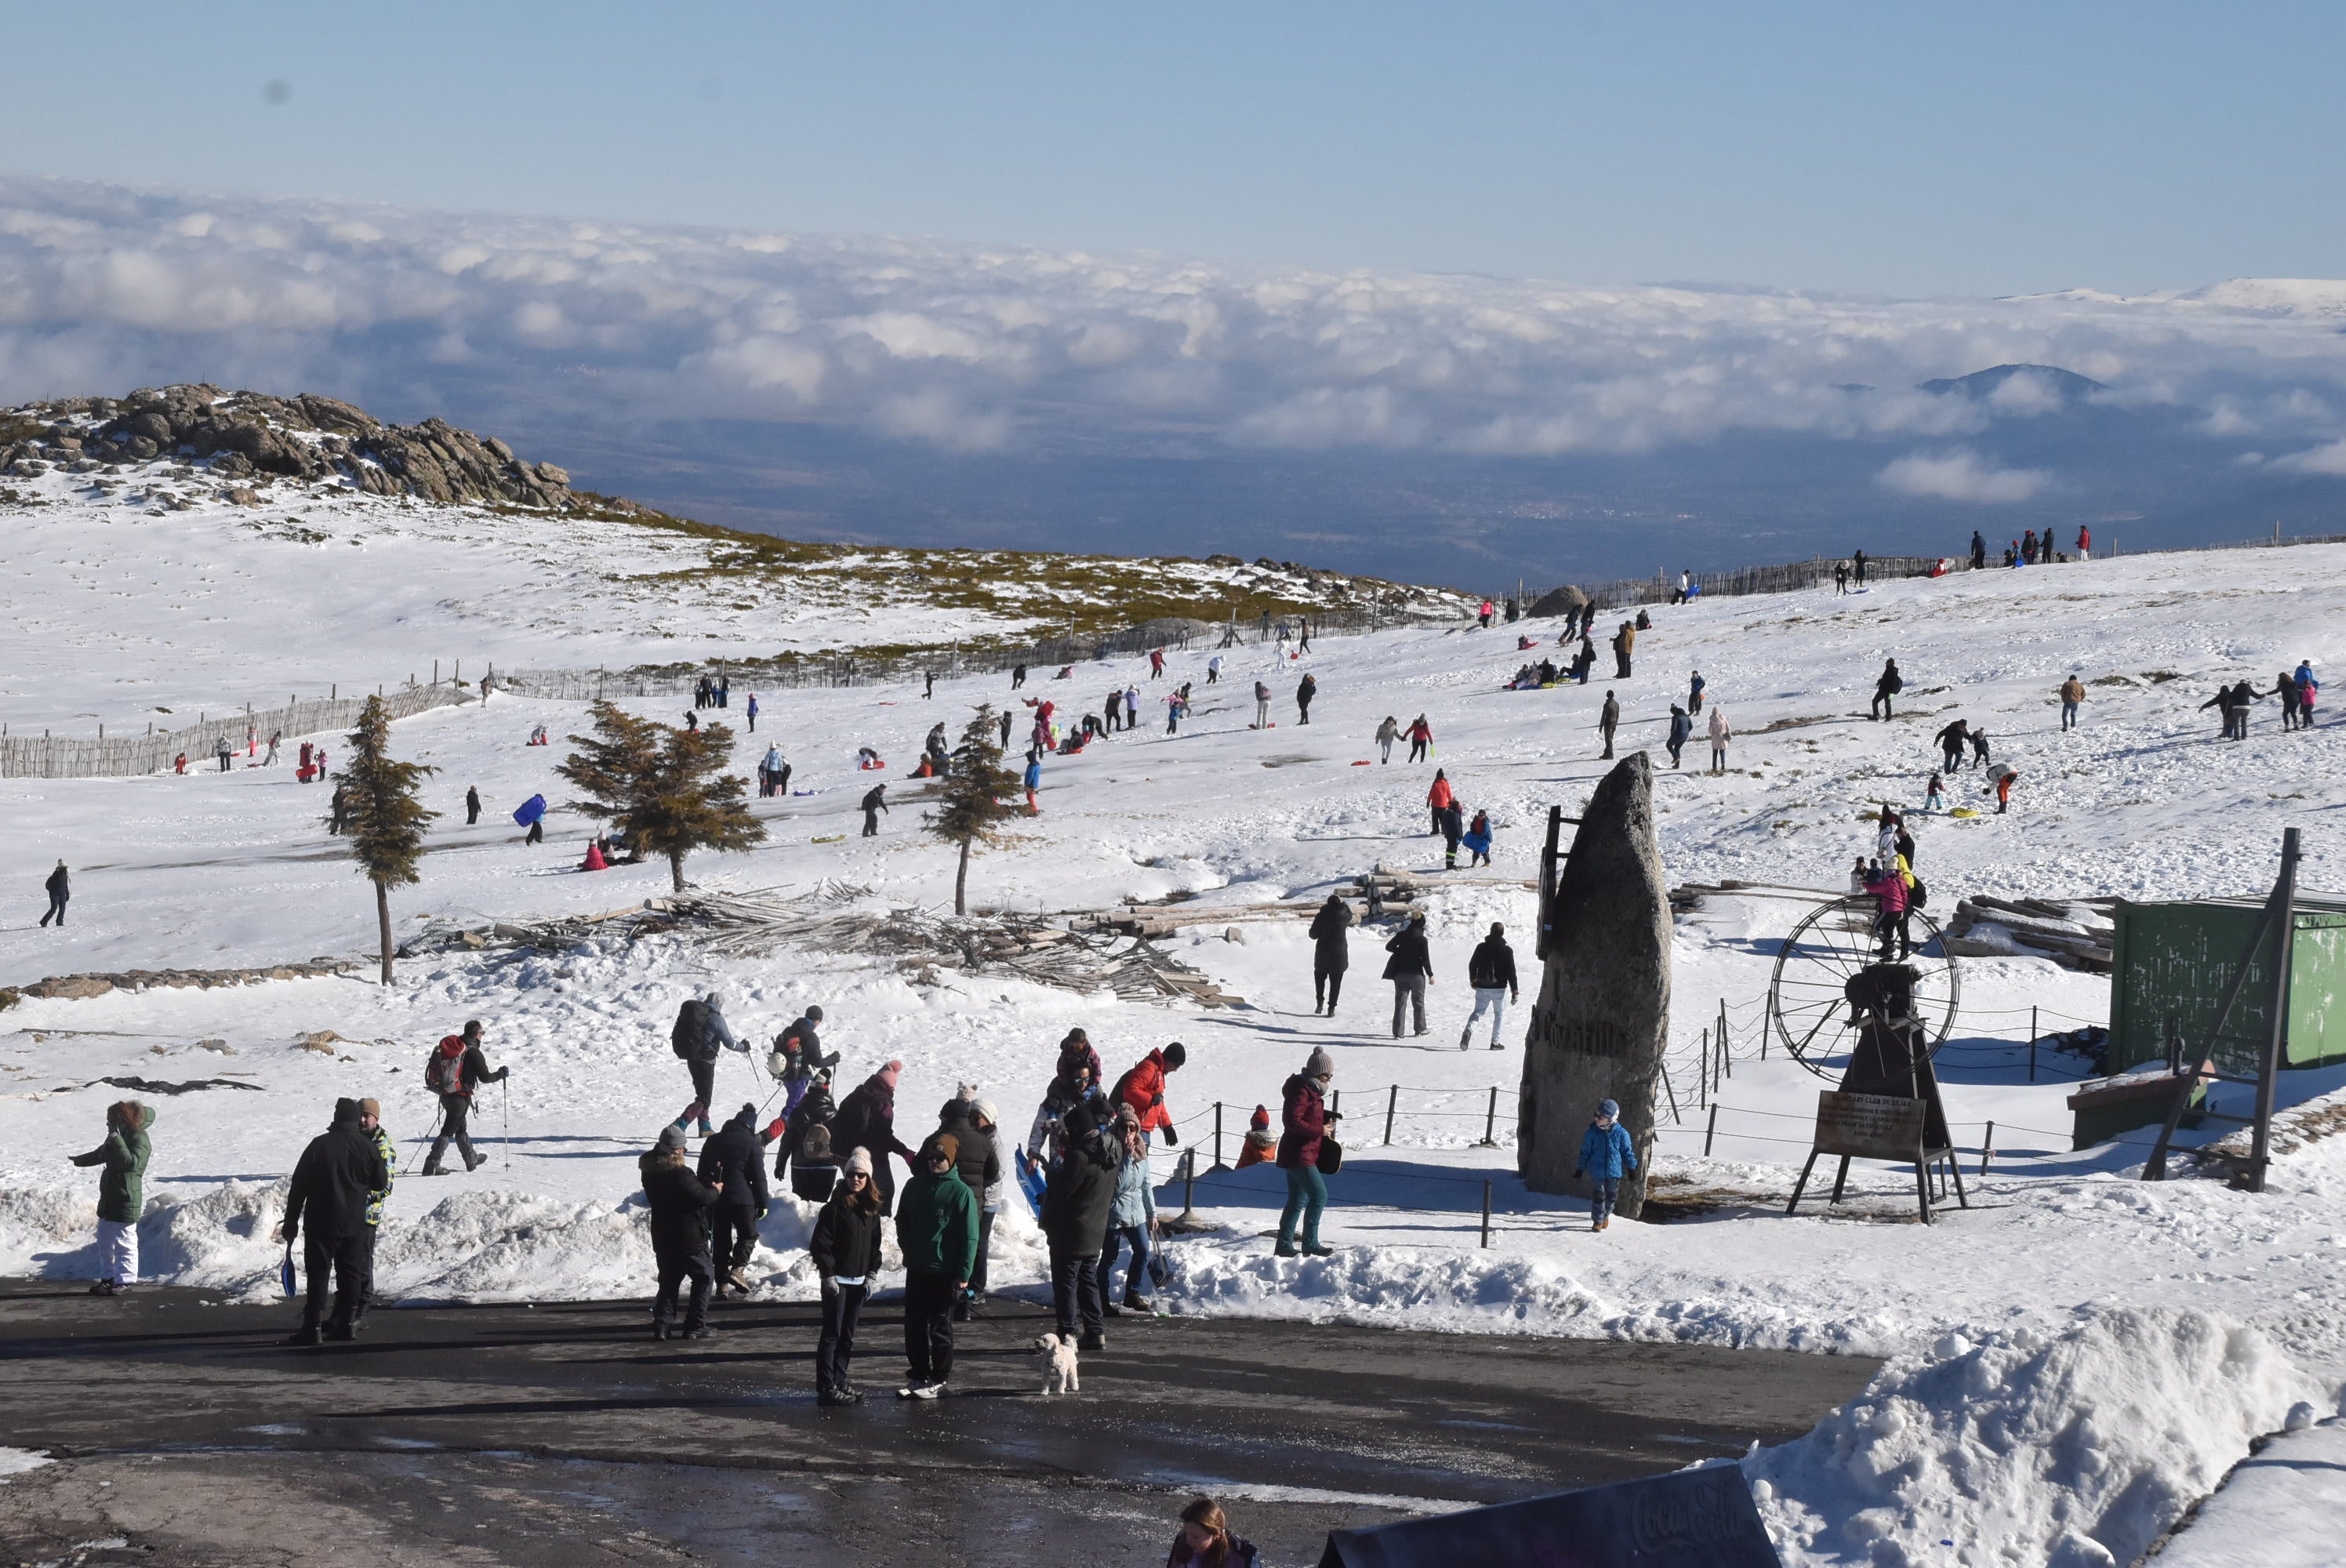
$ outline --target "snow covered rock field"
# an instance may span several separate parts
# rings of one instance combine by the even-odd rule
[[[1662,850],[1673,881],[1841,889],[1879,799],[1919,809],[1940,725],[1966,716],[2021,772],[2011,815],[1997,817],[1971,769],[1951,779],[1953,814],[1910,817],[1937,912],[1964,897],[2261,894],[2285,825],[2305,829],[2307,887],[2346,891],[2346,728],[2283,733],[2269,702],[2237,745],[2198,707],[2224,682],[2346,658],[2346,545],[2158,555],[1656,609],[1629,680],[1503,690],[1525,661],[1563,657],[1553,621],[1322,637],[1296,661],[1250,643],[1207,686],[1205,650],[1172,655],[1168,683],[1135,657],[1037,673],[1015,698],[1005,677],[765,693],[754,738],[728,708],[745,774],[770,740],[794,766],[791,798],[755,800],[769,843],[688,866],[705,889],[780,889],[855,908],[950,901],[953,854],[919,830],[923,786],[905,778],[928,727],[1025,697],[1078,716],[1134,684],[1141,725],[1045,765],[1040,815],[971,870],[979,907],[1056,914],[1180,895],[1169,950],[1247,1005],[1210,1009],[1081,993],[994,974],[913,973],[855,951],[715,960],[681,935],[434,953],[403,960],[396,987],[332,977],[22,1001],[0,1017],[0,1270],[87,1278],[95,1185],[63,1161],[100,1141],[105,1105],[128,1095],[159,1107],[142,1239],[150,1277],[264,1297],[276,1288],[272,1216],[292,1159],[340,1095],[376,1095],[410,1162],[433,1117],[420,1070],[428,1045],[475,1016],[511,1083],[474,1118],[491,1163],[473,1176],[401,1179],[382,1243],[386,1287],[409,1298],[539,1298],[649,1292],[634,1156],[689,1095],[667,1031],[682,997],[717,990],[740,1034],[761,1042],[818,1002],[846,1084],[898,1058],[908,1136],[966,1081],[1023,1133],[1066,1029],[1086,1027],[1113,1074],[1174,1038],[1190,1056],[1167,1091],[1184,1143],[1234,1156],[1246,1119],[1318,1045],[1335,1055],[1349,1158],[1331,1186],[1328,1259],[1272,1257],[1276,1172],[1200,1172],[1168,1305],[1179,1311],[1343,1318],[1423,1329],[1683,1339],[1892,1357],[1867,1396],[1746,1468],[1791,1563],[2131,1562],[2299,1407],[2332,1417],[2346,1374],[2346,1139],[2310,1143],[2282,1158],[2261,1197],[2202,1180],[2140,1184],[2138,1144],[2066,1152],[2076,1057],[2045,1051],[2028,1082],[2030,1009],[2048,1031],[2106,1018],[2107,981],[2027,956],[1964,959],[1963,1007],[1941,1067],[1969,1179],[1992,1120],[1996,1153],[1966,1209],[1916,1226],[1906,1174],[1861,1170],[1852,1204],[1783,1216],[1820,1080],[1760,1042],[1774,948],[1806,902],[1715,894],[1675,927],[1672,1076],[1682,1118],[1661,1128],[1657,1171],[1673,1218],[1590,1235],[1582,1206],[1523,1191],[1506,1147],[1525,1013],[1461,1050],[1467,951],[1503,921],[1532,991],[1533,875],[1547,807],[1575,811],[1602,771],[1594,716],[1609,686],[1624,705],[1623,747],[1655,752]],[[767,654],[814,635],[785,587],[696,581],[706,558],[680,551],[672,586],[585,572],[644,546],[618,523],[561,523],[349,494],[307,507],[145,510],[63,491],[0,515],[14,612],[0,628],[0,716],[17,728],[143,724],[145,716],[399,682],[436,657],[558,667]],[[0,985],[124,969],[254,967],[369,952],[373,901],[321,821],[327,792],[240,757],[230,773],[0,781],[8,835]],[[588,821],[557,810],[533,848],[505,815],[533,793],[567,799],[553,772],[585,705],[502,695],[400,721],[398,753],[440,769],[423,883],[393,898],[401,933],[612,911],[667,891],[664,865],[577,871]],[[1437,977],[1428,1035],[1392,1039],[1377,939],[1361,932],[1338,1016],[1314,1016],[1304,921],[1289,909],[1378,865],[1443,878],[1423,802],[1436,765],[1496,827],[1495,860],[1429,897]],[[1698,732],[1678,771],[1660,752],[1664,721],[1698,667],[1736,731],[1719,775]],[[978,630],[911,596],[901,614],[822,617],[826,647]],[[812,1214],[783,1196],[766,1222],[762,1289],[812,1293],[801,1244]],[[1040,1278],[1040,1237],[1015,1215],[995,1230],[997,1285]],[[1378,721],[1425,715],[1437,736],[1431,764],[1378,760]],[[860,745],[889,759],[893,810],[860,839]],[[60,857],[74,868],[69,926],[36,929],[41,879]],[[1698,1092],[1702,1038],[1725,1003],[1733,1075]],[[773,1093],[750,1061],[720,1065],[719,1110]],[[1894,720],[1866,718],[1874,675],[1893,656],[1907,682]],[[2061,731],[2054,689],[2074,671],[2089,687],[2081,728]],[[2346,1069],[2289,1074],[2290,1103],[2346,1090]],[[1195,680],[1194,717],[1166,735],[1164,692]],[[1255,679],[1273,684],[1276,728],[1250,729]],[[1306,669],[1321,688],[1306,727],[1290,697]],[[682,699],[627,705],[675,722]],[[463,826],[468,785],[489,809]]]

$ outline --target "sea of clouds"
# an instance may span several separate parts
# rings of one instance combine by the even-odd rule
[[[2211,436],[2267,445],[2236,460],[2314,473],[2346,472],[2346,360],[2339,347],[2346,283],[2256,280],[2127,300],[2083,290],[2011,300],[1872,300],[1713,287],[1602,287],[1471,277],[1302,270],[935,240],[668,228],[0,178],[0,400],[113,390],[177,379],[338,392],[413,414],[454,385],[606,411],[830,424],[946,453],[1046,452],[1064,443],[1229,452],[1366,449],[1500,457],[1645,453],[1740,432],[1801,433],[1882,446],[1878,483],[1887,493],[1991,504],[2035,496],[2058,475],[1998,464],[1974,444],[1992,426],[2040,416],[2060,394],[2024,376],[1979,399],[1926,394],[1915,383],[2006,362],[2056,364],[2106,383],[2113,402],[2188,407]]]

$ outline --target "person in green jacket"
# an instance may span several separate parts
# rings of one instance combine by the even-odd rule
[[[366,1130],[384,1161],[385,1186],[370,1192],[365,1215],[365,1233],[359,1295],[352,1319],[354,1328],[363,1319],[372,1298],[375,1249],[381,1226],[396,1174],[398,1157],[393,1139],[382,1125],[380,1102],[372,1097],[361,1099],[362,1126]]]
[[[954,1359],[954,1333],[951,1312],[974,1267],[978,1240],[977,1199],[955,1171],[960,1142],[953,1134],[933,1134],[918,1154],[915,1171],[899,1198],[896,1220],[899,1244],[907,1271],[905,1288],[905,1342],[910,1370],[906,1384],[898,1390],[899,1399],[933,1400],[944,1394]]]
[[[138,1283],[138,1223],[143,1210],[143,1179],[151,1153],[148,1131],[156,1120],[154,1109],[127,1099],[107,1109],[108,1136],[97,1149],[70,1158],[75,1166],[103,1166],[98,1199],[97,1241],[103,1272],[91,1294],[119,1295]]]

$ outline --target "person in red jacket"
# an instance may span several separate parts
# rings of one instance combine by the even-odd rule
[[[1438,769],[1427,798],[1432,823],[1428,836],[1439,835],[1443,830],[1444,810],[1455,800],[1454,793],[1446,777],[1446,770]]]
[[[1319,1228],[1326,1200],[1325,1180],[1319,1168],[1323,1138],[1340,1114],[1326,1109],[1324,1097],[1332,1075],[1333,1061],[1323,1048],[1313,1048],[1302,1072],[1290,1078],[1283,1086],[1283,1129],[1275,1163],[1286,1173],[1287,1200],[1280,1218],[1275,1252],[1276,1256],[1327,1255],[1332,1250],[1320,1244]],[[1298,1221],[1302,1225],[1300,1249],[1298,1244]]]
[[[1413,722],[1404,734],[1411,744],[1409,761],[1413,763],[1429,758],[1433,738],[1431,726],[1422,713]]]
[[[1144,1136],[1152,1129],[1161,1130],[1168,1146],[1178,1145],[1178,1135],[1163,1095],[1167,1076],[1186,1063],[1186,1047],[1177,1040],[1160,1050],[1153,1050],[1119,1080],[1111,1097],[1112,1104],[1128,1105],[1136,1112]]]
[[[1908,880],[1894,862],[1884,869],[1878,861],[1871,865],[1862,882],[1867,892],[1877,898],[1878,912],[1874,930],[1881,942],[1881,957],[1885,961],[1906,956],[1912,946],[1906,936],[1906,919],[1909,909]]]

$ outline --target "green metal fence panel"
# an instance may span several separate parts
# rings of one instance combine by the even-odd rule
[[[2250,961],[2249,978],[2226,1029],[2235,1039],[2207,1044],[2217,1006],[2255,931],[2261,901],[2219,900],[2173,903],[2124,903],[2116,908],[2110,1064],[2115,1071],[2166,1059],[2169,1027],[2178,1032],[2187,1048],[2211,1056],[2221,1072],[2252,1076],[2258,1068],[2256,1043],[2270,1032],[2270,946],[2263,947]],[[2291,971],[2291,1006],[2285,1067],[2308,1067],[2346,1060],[2346,902],[2305,897],[2297,906]]]

